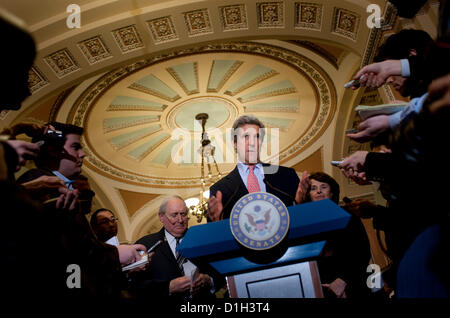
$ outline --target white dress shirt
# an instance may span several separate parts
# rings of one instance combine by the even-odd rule
[[[119,246],[120,244],[117,236],[114,236],[112,237],[105,242],[107,244],[115,246]]]
[[[74,182],[74,180],[71,180],[69,179],[59,172],[55,170],[51,172],[63,181],[68,188],[69,190],[73,190],[73,186],[72,185]]]
[[[176,258],[176,238],[172,235],[166,230],[165,231],[165,235],[168,243],[175,258]],[[184,273],[185,271],[185,276],[191,277],[191,276],[197,268],[193,263],[186,259],[186,261],[183,265]],[[180,244],[181,242],[183,238],[181,238],[180,240]]]
[[[183,265],[183,268],[186,276],[191,278],[191,285],[193,282],[193,276],[197,268],[193,263],[186,259],[186,261]],[[172,235],[166,230],[165,231],[165,236],[173,254],[176,259],[176,238]],[[211,287],[210,292],[213,293],[215,292],[214,283],[212,276],[210,279],[211,283]],[[183,239],[184,238],[180,238],[180,244]]]

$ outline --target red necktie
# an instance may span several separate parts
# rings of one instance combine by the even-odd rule
[[[250,166],[249,164],[249,174],[247,178],[247,188],[249,193],[258,192],[262,191],[260,189],[260,187],[257,178],[254,173],[254,169],[255,167],[254,165]]]

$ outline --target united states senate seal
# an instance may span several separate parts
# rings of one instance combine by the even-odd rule
[[[231,212],[230,219],[230,225],[232,234],[239,243],[248,248],[254,250],[264,250],[272,248],[281,242],[287,233],[289,228],[289,214],[287,209],[283,202],[275,195],[265,192],[254,192],[243,196],[234,206]]]

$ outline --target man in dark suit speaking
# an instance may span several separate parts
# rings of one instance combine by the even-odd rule
[[[238,162],[236,168],[210,188],[210,198],[208,202],[209,211],[208,216],[208,221],[216,221],[229,218],[232,209],[236,202],[243,196],[249,193],[256,192],[267,192],[273,194],[282,200],[286,206],[290,206],[302,201],[299,197],[303,195],[300,185],[300,181],[294,169],[286,167],[270,165],[260,162],[260,148],[264,137],[265,131],[264,125],[256,117],[249,115],[245,115],[240,117],[234,122],[232,130],[235,150],[238,155]]]

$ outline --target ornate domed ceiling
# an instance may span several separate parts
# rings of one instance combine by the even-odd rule
[[[254,114],[267,126],[267,137],[262,152],[268,154],[263,160],[274,162],[282,161],[311,144],[329,122],[335,108],[335,91],[325,72],[315,63],[300,54],[264,44],[247,42],[220,44],[179,51],[172,54],[138,62],[108,73],[96,81],[76,102],[73,108],[73,122],[86,128],[85,142],[88,162],[103,174],[135,182],[171,186],[187,186],[198,185],[199,176],[201,125],[194,117],[199,113],[207,113],[209,118],[206,124],[206,130],[216,148],[216,159],[222,169],[229,170],[235,165],[234,152],[229,130],[236,118],[244,114]]]

